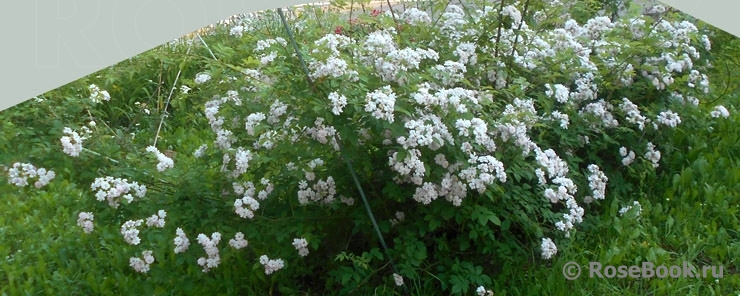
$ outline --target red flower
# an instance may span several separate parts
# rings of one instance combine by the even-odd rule
[[[337,26],[335,29],[335,34],[342,34],[343,30],[343,27],[341,26]]]
[[[372,13],[371,11],[371,16],[375,17],[379,15],[380,15],[381,11],[377,10],[378,9],[373,9]]]

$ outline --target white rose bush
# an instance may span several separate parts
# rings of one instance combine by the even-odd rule
[[[628,219],[633,207],[645,216],[652,204],[644,201],[644,180],[659,178],[669,153],[683,148],[670,141],[676,134],[733,116],[733,107],[703,102],[714,92],[710,87],[709,36],[685,18],[658,6],[649,17],[630,12],[616,18],[569,13],[576,1],[527,0],[453,4],[437,0],[430,9],[417,5],[404,10],[321,14],[314,11],[265,12],[216,28],[211,34],[163,46],[161,57],[146,54],[97,73],[55,94],[58,98],[33,101],[38,114],[64,109],[47,123],[55,144],[43,146],[47,157],[33,156],[34,165],[23,159],[8,159],[6,174],[16,190],[36,190],[78,192],[65,227],[100,256],[109,256],[111,276],[90,291],[132,292],[122,287],[141,281],[140,293],[189,293],[198,287],[228,294],[271,293],[368,294],[382,286],[384,295],[433,291],[456,295],[488,295],[507,287],[500,274],[515,274],[520,264],[548,266],[604,219]],[[135,63],[146,64],[145,75],[132,73]],[[272,19],[271,25],[257,26],[255,20]]]

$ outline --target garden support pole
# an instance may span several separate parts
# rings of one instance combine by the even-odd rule
[[[377,236],[381,245],[394,273],[398,275],[398,271],[390,255],[386,244],[368,201],[360,182],[348,157],[346,155],[340,144],[340,149],[342,156],[346,163],[349,171],[359,192]],[[309,72],[302,55],[300,51],[281,8],[278,8],[277,11],[285,28],[285,29],[288,34],[297,56],[306,75],[307,80],[311,86],[315,90],[313,82],[310,78]],[[401,287],[403,287],[405,295],[409,295],[409,291],[406,284]]]

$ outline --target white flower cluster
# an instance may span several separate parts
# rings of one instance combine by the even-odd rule
[[[193,152],[194,157],[198,158],[202,157],[205,153],[205,152],[208,147],[207,143],[202,145]]]
[[[136,271],[142,273],[147,273],[150,269],[150,265],[156,260],[153,256],[153,251],[147,250],[142,252],[142,258],[136,257],[131,257],[129,260],[129,265]]]
[[[402,276],[396,273],[393,273],[392,276],[396,285],[398,286],[402,286],[404,285],[404,281]]]
[[[239,195],[243,193],[243,197],[235,200],[234,205],[236,214],[243,218],[247,218],[252,219],[254,216],[254,211],[258,211],[260,204],[254,197],[255,192],[256,188],[254,187],[253,183],[249,182],[245,184],[247,187],[246,189],[239,184],[234,184],[235,189]],[[237,190],[238,187],[241,190]]]
[[[479,296],[494,296],[494,292],[492,290],[488,290],[484,287],[483,286],[479,286],[476,290],[476,294]]]
[[[246,195],[241,198],[236,200],[234,204],[236,214],[243,218],[247,218],[252,219],[254,216],[254,211],[258,210],[260,205],[258,201],[251,196]]]
[[[598,77],[593,73],[589,72],[587,73],[581,73],[580,77],[575,80],[576,89],[570,93],[570,98],[574,103],[578,103],[597,99],[598,91],[598,87],[594,80]]]
[[[674,91],[671,95],[671,98],[676,101],[684,105],[689,104],[693,105],[694,107],[699,106],[700,102],[699,99],[693,96],[689,95],[685,96],[682,94],[678,92]]]
[[[709,85],[708,76],[705,74],[700,73],[700,72],[695,70],[691,70],[687,84],[689,87],[694,88],[698,85],[697,84],[701,87],[701,91],[702,91],[706,94],[709,90]]]
[[[406,77],[399,77],[400,72],[408,74],[411,70],[419,69],[422,60],[430,60],[435,61],[439,59],[439,54],[433,49],[418,49],[405,48],[398,50],[394,50],[388,53],[386,57],[377,59],[375,65],[378,72],[384,81],[393,81],[399,83],[399,85],[405,85],[407,80]],[[462,55],[461,59],[465,58],[469,59],[473,58],[470,53],[464,51],[469,48],[464,48],[458,53]]]
[[[205,111],[204,109],[205,116],[209,121],[211,127],[214,132],[218,132],[221,128],[224,123],[224,119],[222,115],[217,117],[220,107],[222,101],[215,99],[205,103]]]
[[[661,155],[660,151],[656,150],[655,151],[655,146],[652,142],[648,142],[647,145],[647,151],[644,156],[645,158],[651,162],[654,168],[657,168],[659,165],[659,161],[661,157]]]
[[[439,54],[435,51],[430,49],[410,49],[412,48],[396,49],[394,45],[393,49],[384,56],[378,56],[374,59],[374,63],[376,71],[383,81],[390,82],[395,82],[401,85],[405,85],[407,80],[406,76],[398,76],[402,73],[407,74],[413,70],[419,69],[422,60],[428,59],[435,61],[439,58]]]
[[[331,103],[332,107],[332,113],[336,115],[340,115],[346,106],[348,102],[346,97],[336,92],[331,92],[328,97]]]
[[[454,145],[454,139],[446,127],[441,118],[433,114],[426,114],[419,112],[420,114],[417,119],[410,119],[405,122],[405,127],[408,131],[408,137],[402,136],[398,137],[396,141],[405,149],[410,149],[420,147],[427,147],[433,151],[437,150],[443,146],[445,141]]]
[[[456,5],[448,5],[447,9],[442,15],[439,20],[440,30],[444,35],[437,38],[441,40],[449,39],[451,43],[455,42],[461,39],[461,38],[467,33],[460,29],[469,22],[466,19],[466,15],[463,9]]]
[[[215,144],[220,148],[226,150],[231,148],[231,144],[236,141],[235,140],[232,136],[233,136],[233,132],[229,130],[225,129],[220,129],[216,131],[217,137]]]
[[[619,78],[620,83],[625,87],[630,87],[633,85],[635,77],[635,72],[633,64],[629,63],[626,63],[625,67],[624,65],[624,70],[616,74]]]
[[[389,85],[383,87],[367,94],[366,98],[365,111],[371,113],[373,117],[382,120],[386,120],[393,124],[394,120],[394,110],[396,99],[396,95]]]
[[[473,151],[474,146],[467,142],[463,143],[460,149],[469,155],[469,162],[472,166],[460,171],[461,164],[450,165],[446,160],[443,154],[436,155],[434,161],[448,171],[439,184],[424,180],[425,174],[425,169],[419,148],[427,147],[433,150],[439,149],[446,142],[454,145],[454,140],[439,117],[416,109],[417,119],[410,118],[405,120],[405,125],[409,132],[409,136],[399,136],[396,141],[405,148],[403,160],[399,159],[399,152],[391,152],[389,158],[389,166],[399,174],[395,179],[398,183],[411,183],[418,186],[413,196],[416,201],[426,205],[440,197],[444,197],[455,206],[459,206],[469,189],[484,192],[488,186],[496,181],[507,182],[503,164],[492,156],[480,155]],[[459,135],[467,137],[473,135],[477,144],[492,152],[496,149],[496,145],[489,133],[486,122],[478,118],[472,120],[462,119],[457,121],[456,125]],[[422,85],[420,91],[414,95],[423,109],[435,105],[442,106],[460,104],[460,95],[448,96],[453,92],[464,92],[460,89],[438,92],[436,96],[431,96]],[[447,100],[454,97],[454,100]]]
[[[94,103],[100,103],[104,101],[109,101],[111,98],[110,94],[105,90],[101,90],[97,85],[93,84],[91,84],[88,88],[90,92],[90,100]]]
[[[255,196],[255,192],[258,199],[261,200],[265,200],[268,196],[274,190],[274,186],[269,179],[263,178],[260,181],[260,183],[264,188],[257,193],[254,183],[248,182],[241,184],[234,182],[232,185],[234,189],[235,194],[240,195]]]
[[[564,84],[546,85],[546,95],[559,103],[577,103],[587,101],[597,101],[598,88],[595,82],[599,79],[596,64],[592,61],[593,53],[618,75],[621,82],[626,86],[631,85],[634,79],[635,65],[644,65],[642,76],[655,85],[657,89],[663,89],[672,84],[675,77],[688,74],[689,87],[699,87],[701,91],[708,92],[708,80],[706,75],[692,69],[699,57],[698,52],[690,43],[693,34],[698,32],[695,26],[687,21],[672,23],[661,19],[650,33],[645,29],[645,19],[625,19],[614,23],[606,17],[597,17],[580,26],[575,20],[568,19],[562,27],[544,33],[531,30],[523,23],[520,33],[531,37],[530,42],[520,43],[514,53],[514,60],[520,65],[533,70],[544,64],[540,61],[556,57],[556,53],[573,50],[578,56],[574,63],[581,67],[573,76],[576,87],[572,92]],[[637,60],[622,61],[615,58],[633,45],[603,40],[603,36],[618,28],[632,33],[634,38],[641,39],[648,33],[660,37],[667,48],[656,56]],[[611,113],[612,109],[607,102],[600,101],[581,107],[581,115],[592,112],[604,127],[616,127],[619,123]],[[637,125],[641,130],[652,121],[641,115],[636,105],[627,101],[620,106],[627,115],[627,121]],[[510,50],[516,35],[512,29],[503,29],[497,38],[503,50]],[[460,20],[456,27],[461,35],[466,34],[461,25],[464,13],[453,7],[441,20]],[[665,113],[659,119],[663,124],[674,126],[681,122],[676,113]],[[482,11],[477,11],[478,15],[473,17],[473,21],[485,19],[493,13],[498,14],[495,9],[487,7]],[[503,76],[492,70],[487,77],[500,88],[504,85]],[[551,116],[560,120],[561,126],[565,128],[568,124],[562,111]],[[699,101],[694,97],[688,96],[685,100],[694,105]],[[710,46],[707,37],[702,36],[701,40],[706,48]],[[516,21],[515,13],[501,12],[510,16]],[[482,52],[490,51],[490,48],[480,48]],[[502,139],[509,135],[502,132]],[[653,122],[653,127],[657,128],[657,124]]]
[[[487,188],[487,186],[492,184],[497,180],[503,183],[507,182],[507,177],[505,173],[505,169],[503,163],[494,157],[489,155],[481,155],[483,156],[472,157],[467,161],[472,164],[477,164],[477,166],[471,167],[462,171],[459,176],[462,179],[468,182],[468,185],[471,190],[476,190],[481,194],[485,192]]]
[[[507,104],[501,115],[502,120],[494,124],[495,127],[492,135],[498,134],[499,138],[503,141],[513,140],[513,144],[522,150],[522,156],[525,157],[537,146],[529,137],[527,133],[537,122],[538,118],[536,111],[533,100],[529,99],[523,99],[515,98],[512,104]],[[486,146],[491,152],[492,145],[478,142],[478,144]]]
[[[309,254],[308,243],[306,239],[304,238],[294,238],[292,245],[294,246],[299,253],[300,256],[303,257],[307,256]]]
[[[724,106],[718,105],[719,106],[715,106],[713,110],[710,113],[711,117],[716,118],[722,117],[726,118],[730,116],[729,112]]]
[[[559,157],[554,150],[550,149],[543,151],[538,147],[535,150],[535,158],[539,165],[546,170],[548,176],[545,176],[545,172],[540,168],[536,169],[536,173],[539,178],[539,183],[544,186],[547,182],[547,177],[552,179],[561,177],[565,177],[569,171],[568,164]]]
[[[621,65],[626,62],[618,56],[623,55],[623,51],[625,47],[621,41],[614,41],[601,39],[593,42],[595,49],[596,56],[602,60],[606,67],[612,68],[625,67],[623,68],[635,67],[628,63],[623,66]],[[628,86],[634,83],[634,78],[632,73],[626,73],[619,71],[623,73],[617,73],[618,76],[623,85],[621,86]]]
[[[29,163],[23,163],[15,162],[12,167],[8,169],[8,183],[21,187],[26,187],[29,183],[29,178],[36,178],[37,179],[34,183],[34,187],[39,189],[49,184],[56,176],[54,171],[43,168],[38,168]]]
[[[325,180],[319,179],[309,188],[309,183],[305,180],[301,180],[299,183],[298,200],[301,205],[305,205],[311,202],[319,202],[330,203],[334,201],[337,193],[336,188],[336,184],[332,176],[328,176]],[[312,181],[312,172],[307,172],[307,180]]]
[[[547,260],[552,258],[553,256],[557,254],[557,247],[552,240],[552,239],[548,238],[544,238],[542,239],[541,248],[541,252],[542,258]]]
[[[411,94],[412,100],[427,110],[432,110],[432,107],[437,106],[442,108],[442,113],[446,115],[449,112],[448,108],[454,109],[454,112],[461,113],[467,113],[471,110],[467,106],[479,107],[480,98],[478,98],[478,92],[473,90],[469,90],[461,88],[445,89],[446,88],[438,89],[435,94],[430,93],[432,86],[428,83],[423,83],[418,85],[418,89],[415,93]]]
[[[461,82],[465,78],[464,75],[467,71],[467,68],[464,63],[452,61],[446,61],[441,65],[436,65],[433,69],[433,77],[441,81],[442,86],[450,87],[455,85]]]
[[[589,186],[592,191],[593,196],[591,198],[598,200],[602,200],[605,199],[605,194],[608,178],[600,169],[596,164],[591,164],[587,167],[590,174],[588,178]]]
[[[537,111],[534,105],[534,100],[530,99],[526,99],[514,98],[513,102],[505,106],[504,110],[501,115],[506,118],[514,118],[523,122],[529,128],[535,125],[538,121]]]
[[[501,11],[501,15],[503,16],[507,16],[511,17],[512,21],[511,25],[515,27],[521,26],[522,22],[522,15],[521,13],[515,6],[511,5],[506,5]]]
[[[550,188],[546,188],[543,195],[552,203],[557,203],[564,200],[569,211],[567,214],[563,214],[563,220],[559,221],[555,223],[556,228],[564,232],[566,237],[570,237],[570,230],[577,224],[582,222],[584,211],[577,203],[574,196],[577,192],[577,187],[573,181],[566,177],[569,171],[567,163],[561,160],[559,156],[551,149],[543,151],[539,147],[535,147],[536,162],[542,167],[534,170],[539,179],[539,183],[544,186],[547,182],[547,177],[551,179],[552,184],[557,185],[557,190]],[[542,168],[544,168],[547,172],[547,176],[546,175]]]
[[[283,268],[284,266],[284,261],[281,259],[269,259],[266,255],[262,255],[259,259],[260,264],[264,266],[266,275],[269,275]]]
[[[165,225],[165,219],[167,215],[166,211],[160,209],[157,213],[147,218],[146,223],[147,226],[152,227],[163,228]]]
[[[711,50],[711,42],[708,36],[706,35],[702,35],[701,37],[702,43],[706,50],[709,51]]]
[[[621,22],[616,25],[621,28],[625,28],[629,30],[632,38],[639,39],[644,38],[646,32],[645,28],[646,20],[641,18],[634,18],[626,22]]]
[[[245,30],[245,27],[241,25],[236,25],[230,29],[229,35],[241,38]]]
[[[239,95],[238,91],[234,90],[230,90],[228,91],[227,91],[225,99],[228,102],[233,102],[235,106],[241,106],[242,104],[242,100],[240,96]]]
[[[423,11],[416,8],[410,8],[403,11],[398,18],[399,20],[411,25],[426,25],[432,23],[431,19],[427,13]]]
[[[556,228],[565,233],[565,238],[570,237],[570,230],[574,228],[575,224],[579,224],[583,221],[584,209],[578,205],[574,197],[578,189],[571,179],[565,178],[556,178],[552,182],[559,185],[558,190],[558,199],[565,200],[569,213],[563,215],[563,220],[559,221],[555,223]]]
[[[651,120],[641,114],[639,109],[637,105],[633,103],[627,98],[623,98],[619,108],[626,114],[626,119],[629,123],[636,124],[640,130],[644,130],[646,124],[651,122]]]
[[[245,128],[247,132],[250,136],[254,136],[256,132],[255,127],[267,118],[265,114],[261,112],[256,112],[258,113],[253,113],[247,116],[246,121]]]
[[[311,52],[310,61],[308,67],[310,70],[310,78],[315,80],[320,78],[329,77],[338,78],[346,75],[352,81],[356,81],[359,79],[358,72],[350,69],[347,61],[343,60],[340,55],[340,49],[344,48],[353,43],[350,38],[342,35],[331,33],[314,42],[316,47]],[[323,57],[328,55],[328,57]]]
[[[233,171],[231,171],[230,177],[236,178],[247,172],[249,167],[249,163],[253,158],[253,153],[249,150],[239,147],[234,155],[235,167]]]
[[[698,60],[700,55],[696,48],[690,44],[692,34],[696,34],[698,30],[695,25],[687,21],[683,21],[675,23],[671,23],[666,20],[662,19],[654,26],[654,35],[662,39],[659,42],[663,44],[664,50],[660,57],[649,57],[645,59],[644,64],[653,68],[650,72],[646,70],[641,73],[643,77],[650,80],[658,90],[662,90],[671,85],[675,80],[672,73],[676,72],[681,73],[688,71],[692,72],[689,82],[689,87],[694,87],[698,79],[702,79],[699,83],[702,87],[701,91],[708,93],[708,83],[706,75],[700,74],[692,70],[693,64],[692,60]],[[663,68],[666,72],[664,73],[660,72],[660,64],[666,64]],[[669,50],[675,50],[675,52],[669,52]],[[674,57],[681,57],[679,60]]]
[[[551,113],[551,117],[550,118],[559,122],[560,127],[564,129],[568,129],[569,124],[570,120],[568,115],[559,111],[556,110]]]
[[[91,233],[94,229],[94,214],[90,212],[81,212],[78,214],[78,218],[77,225],[81,227],[85,233]]]
[[[348,197],[346,197],[342,195],[340,195],[339,198],[340,202],[341,202],[349,206],[350,206],[354,205],[354,198]]]
[[[417,187],[413,197],[414,200],[425,205],[429,205],[433,201],[440,195],[437,192],[434,184],[430,182],[424,182],[421,187]]]
[[[384,140],[383,140],[382,144],[386,146],[391,145],[393,144],[392,135],[393,137],[392,131],[388,129],[385,129],[382,136],[383,136]]]
[[[276,99],[270,107],[270,113],[267,118],[267,122],[274,125],[279,123],[281,121],[281,117],[287,114],[288,105],[284,103],[277,99]],[[285,124],[288,125],[290,118],[288,118]]]
[[[242,198],[236,199],[234,205],[236,214],[243,218],[253,219],[254,215],[254,212],[258,210],[260,206],[258,199],[261,200],[265,200],[274,189],[274,185],[267,179],[262,178],[261,183],[264,188],[257,193],[254,183],[250,182],[247,182],[243,184],[233,183],[234,190],[237,195],[243,195]]]
[[[383,57],[396,49],[396,45],[392,35],[397,32],[392,28],[381,30],[372,32],[366,36],[361,45],[366,54],[359,56],[362,63],[367,66],[374,65],[377,58]]]
[[[258,53],[257,58],[260,59],[261,66],[265,66],[274,60],[278,56],[278,52],[274,49],[268,52],[266,50],[271,48],[275,45],[279,45],[283,47],[287,46],[287,42],[284,38],[278,37],[274,39],[259,40],[255,49],[254,48],[254,53]]]
[[[278,37],[274,39],[269,39],[261,40],[257,41],[257,44],[254,50],[254,52],[262,52],[276,44],[277,44],[284,47],[287,46],[287,42],[284,38]]]
[[[657,117],[657,122],[658,122],[664,125],[674,128],[679,124],[681,123],[681,120],[678,114],[672,111],[662,111]]]
[[[451,165],[442,157],[436,156],[434,161],[439,165],[447,168],[448,172],[443,177],[439,184],[423,181],[424,173],[424,163],[417,159],[408,157],[415,154],[410,154],[407,158],[406,162],[417,163],[418,167],[413,174],[409,174],[411,171],[408,167],[404,167],[402,163],[396,163],[395,168],[399,168],[407,172],[404,176],[406,180],[397,180],[397,182],[403,181],[419,185],[413,197],[416,201],[426,205],[430,203],[439,197],[444,197],[455,206],[460,206],[467,193],[468,188],[481,192],[485,191],[487,186],[498,180],[502,182],[506,182],[506,177],[502,163],[491,156],[471,156],[470,163],[478,165],[458,171],[462,164],[458,163]],[[421,153],[416,149],[407,152]],[[397,154],[394,154],[390,161],[393,161]]]
[[[632,209],[635,208],[636,208],[636,215],[638,218],[641,214],[642,210],[641,204],[637,201],[633,201],[633,205],[629,205],[624,207],[619,210],[619,215],[622,216],[623,216]]]
[[[141,241],[139,237],[139,232],[138,227],[141,226],[144,220],[141,219],[137,220],[129,220],[123,223],[120,231],[124,239],[128,244],[133,245],[138,245]]]
[[[602,99],[596,102],[587,104],[583,109],[578,112],[581,114],[589,113],[591,114],[600,120],[600,124],[596,125],[595,123],[592,127],[600,126],[613,128],[619,125],[618,121],[616,120],[611,112],[613,110],[613,106],[608,102]]]
[[[421,185],[423,182],[423,178],[425,174],[425,170],[424,163],[421,159],[421,151],[417,149],[411,149],[406,151],[406,156],[403,160],[398,159],[399,155],[399,152],[393,152],[389,159],[388,165],[399,174],[399,178],[409,179],[407,180],[414,184]]]
[[[660,14],[665,12],[666,10],[665,6],[658,4],[650,6],[646,9],[646,13],[649,14]]]
[[[315,140],[322,144],[328,144],[332,146],[335,151],[339,151],[340,147],[338,143],[339,136],[336,130],[333,126],[328,126],[324,125],[324,118],[320,117],[315,119],[313,127],[307,128],[305,134]]]
[[[78,157],[83,148],[82,145],[84,138],[80,136],[77,132],[72,130],[71,128],[65,127],[63,130],[64,135],[60,139],[61,145],[62,143],[64,153],[73,157]]]
[[[190,242],[185,233],[182,229],[178,227],[176,230],[176,236],[173,241],[173,242],[175,246],[174,251],[176,254],[186,252],[190,245]]]
[[[525,156],[529,154],[532,150],[536,148],[536,144],[532,141],[527,133],[529,129],[526,123],[521,121],[517,119],[513,119],[508,122],[504,123],[500,123],[496,125],[496,129],[501,140],[506,141],[513,140],[515,146],[522,149],[522,155]]]
[[[233,132],[223,127],[225,120],[224,116],[219,116],[218,114],[223,104],[228,103],[232,103],[236,106],[241,105],[241,100],[235,91],[228,91],[226,97],[223,98],[216,96],[205,104],[205,116],[209,121],[212,130],[217,136],[215,141],[215,145],[222,150],[230,150],[232,146],[237,140]],[[250,136],[256,136],[256,127],[263,121],[267,119],[269,123],[275,123],[279,121],[279,116],[285,114],[288,106],[276,100],[271,107],[269,118],[264,113],[258,112],[248,115],[246,119],[245,128]],[[263,136],[260,140],[262,141],[261,145],[263,148],[269,149],[273,146],[269,138]],[[232,122],[234,126],[238,125],[239,117],[234,117]],[[255,142],[255,148],[259,150],[260,146]],[[236,175],[242,174],[238,172],[232,173]],[[239,153],[246,153],[243,150]],[[225,158],[228,157],[225,153]]]
[[[681,73],[692,68],[693,64],[691,57],[686,53],[682,54],[679,59],[676,55],[672,53],[663,53],[661,58],[666,62],[666,66],[663,68],[668,72]],[[693,72],[694,70],[690,70]]]
[[[140,198],[144,197],[147,191],[145,185],[140,185],[136,182],[129,182],[128,180],[121,178],[115,178],[108,176],[101,178],[96,178],[94,182],[91,185],[91,190],[97,190],[95,196],[98,201],[103,201],[107,200],[111,207],[116,208],[119,206],[121,197],[130,203],[132,202],[135,196]]]
[[[158,160],[157,169],[160,173],[170,168],[174,168],[174,161],[169,157],[162,153],[154,146],[148,146],[145,151],[155,154]]]
[[[151,112],[149,109],[147,104],[146,103],[142,103],[137,101],[137,102],[134,103],[134,105],[140,108],[145,114],[149,115]],[[149,82],[152,82],[150,79]]]
[[[605,16],[600,16],[588,20],[586,24],[581,28],[585,31],[584,33],[592,40],[597,40],[601,38],[604,34],[614,28],[614,25],[611,21],[611,19]]]
[[[261,112],[250,113],[246,119],[245,128],[249,136],[257,136],[259,133],[259,139],[253,143],[254,149],[264,149],[269,150],[273,148],[275,143],[285,140],[283,139],[293,131],[289,129],[293,117],[288,117],[282,126],[287,129],[282,134],[278,134],[275,130],[275,125],[281,122],[281,117],[287,113],[287,105],[276,99],[272,104],[268,116]],[[258,128],[264,121],[273,126],[269,129],[264,129]],[[298,139],[294,137],[293,142]],[[292,134],[295,137],[295,133]]]
[[[394,226],[404,221],[405,217],[405,213],[403,212],[397,211],[395,214],[395,218],[390,219],[391,225]]]
[[[557,84],[553,85],[549,84],[546,84],[545,87],[547,88],[546,92],[545,92],[548,97],[554,97],[557,102],[560,103],[564,103],[568,102],[570,93],[570,90],[565,86],[561,84]]]
[[[209,74],[205,73],[197,73],[194,82],[197,84],[202,84],[210,80],[211,78],[211,76]]]
[[[244,234],[241,232],[237,232],[234,238],[229,240],[229,245],[236,249],[240,249],[244,248],[248,246],[248,241],[244,238]]]
[[[197,238],[198,242],[202,245],[208,257],[200,257],[196,262],[203,268],[202,271],[203,273],[209,272],[212,268],[216,268],[220,263],[220,257],[219,250],[217,246],[221,239],[221,234],[218,232],[214,232],[211,236],[211,240],[204,234],[199,234]]]
[[[261,149],[270,150],[275,147],[275,143],[281,141],[282,139],[281,135],[278,135],[274,130],[270,130],[262,133],[257,141],[255,141],[253,145],[254,149]]]
[[[628,166],[633,163],[636,158],[635,152],[631,150],[629,150],[625,147],[621,147],[619,150],[620,155],[623,157],[622,162],[623,166]]]
[[[274,81],[271,77],[265,74],[259,69],[245,69],[241,71],[244,75],[244,79],[247,84],[240,90],[247,92],[256,92],[258,89],[258,87],[263,85],[267,86],[271,85]],[[262,63],[267,62],[267,60],[262,60]],[[271,55],[267,57],[273,57]]]

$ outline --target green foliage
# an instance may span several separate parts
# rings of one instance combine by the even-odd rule
[[[689,35],[691,43],[714,67],[697,58],[694,66],[710,77],[712,93],[687,86],[689,73],[675,73],[675,82],[661,90],[639,73],[659,69],[645,58],[689,52],[688,47],[661,48],[657,45],[674,37],[669,30],[656,30],[641,38],[629,27],[619,27],[596,39],[622,45],[619,51],[587,54],[597,66],[598,98],[611,103],[619,128],[598,126],[599,116],[581,115],[582,106],[559,104],[546,93],[546,85],[562,84],[574,91],[577,77],[591,71],[573,49],[554,52],[551,57],[531,58],[532,68],[510,54],[527,52],[532,40],[513,43],[496,37],[500,30],[516,29],[512,18],[495,12],[474,19],[474,5],[460,8],[469,22],[456,30],[472,29],[479,33],[459,37],[477,46],[478,60],[453,86],[480,91],[480,104],[467,113],[447,112],[440,105],[426,108],[453,131],[456,120],[485,119],[488,129],[531,119],[527,112],[504,112],[520,99],[531,99],[539,115],[560,111],[570,116],[569,128],[560,127],[556,121],[539,118],[532,123],[528,135],[542,150],[551,149],[568,165],[570,177],[579,189],[578,202],[590,195],[587,166],[594,163],[609,177],[606,199],[582,204],[586,216],[567,237],[554,226],[568,211],[565,202],[551,203],[542,193],[555,185],[538,183],[534,153],[524,153],[515,140],[496,139],[497,149],[489,154],[504,163],[507,181],[488,184],[482,193],[471,189],[457,207],[442,197],[426,205],[413,199],[417,185],[396,182],[397,172],[387,165],[393,152],[399,160],[415,153],[396,142],[382,144],[387,131],[392,139],[410,135],[402,120],[416,117],[419,105],[410,99],[423,81],[441,84],[455,75],[433,67],[459,58],[447,32],[431,25],[396,24],[398,15],[354,15],[351,24],[344,14],[313,9],[288,12],[299,55],[276,13],[267,12],[241,24],[246,28],[242,37],[230,36],[231,28],[225,25],[182,44],[161,46],[0,113],[0,165],[29,162],[55,171],[58,176],[42,189],[16,187],[1,179],[0,234],[8,243],[0,245],[0,292],[8,295],[27,294],[103,295],[114,294],[343,295],[400,294],[406,289],[415,295],[473,295],[480,286],[502,295],[566,295],[579,290],[593,294],[662,295],[684,294],[721,295],[740,293],[738,223],[740,167],[737,119],[737,39],[710,27]],[[373,66],[363,66],[356,53],[365,50],[358,42],[337,50],[357,76],[321,77],[308,81],[300,58],[320,62],[333,54],[328,47],[314,42],[337,29],[357,42],[382,28],[397,27],[392,35],[399,48],[434,48],[441,58],[424,61],[387,82]],[[658,265],[723,265],[726,273],[723,279],[595,279],[565,280],[560,269],[568,262],[628,265],[649,261]],[[114,176],[146,184],[147,196],[114,209],[96,199],[90,184],[102,176]],[[308,137],[295,142],[275,138],[272,149],[254,148],[271,140],[260,136],[314,126],[317,118],[336,129],[339,151]],[[652,119],[666,109],[681,114],[682,123],[676,128],[635,129],[618,106],[627,97]],[[441,153],[452,163],[466,163],[469,156],[457,147],[464,141],[476,143],[475,137],[456,136],[455,145],[445,145],[438,151],[423,146],[425,180],[436,182],[448,171],[435,164],[434,154]],[[265,188],[264,177],[275,190],[246,221],[234,213],[235,183],[254,182],[256,192]],[[562,28],[564,8],[550,7],[540,0],[517,4],[530,29]],[[334,202],[301,204],[299,181],[308,179],[304,170],[314,172],[316,180],[332,176],[337,192]],[[395,122],[379,120],[364,110],[366,94],[387,85],[396,91]],[[204,106],[236,89],[243,103],[221,102],[217,115],[224,118],[223,127],[233,132],[231,149],[214,147],[215,134]],[[162,208],[168,211],[165,228],[140,227],[141,245],[127,245],[119,228],[126,220],[145,219]],[[618,8],[614,1],[567,1],[570,16],[582,25],[603,10],[612,15]],[[295,121],[288,125],[259,123],[251,134],[244,129],[247,116],[260,112],[269,115],[278,99]],[[207,273],[195,262],[206,254],[195,238],[220,232],[220,264]],[[84,125],[91,131],[78,158],[63,154],[60,142],[65,126],[81,132]],[[254,152],[247,171],[233,178],[224,174],[223,155],[234,156],[236,146]],[[143,250],[152,250],[155,260],[147,274],[136,273],[129,265],[129,258],[140,256]],[[174,169],[156,171],[157,159],[144,148],[155,144],[175,161]],[[180,255],[174,252],[175,229],[182,228],[190,237],[191,248]],[[88,234],[75,224],[81,210],[95,213],[95,231]],[[443,24],[448,1],[428,2],[433,24]],[[541,259],[541,238],[553,237],[559,252],[551,261]],[[268,275],[259,261],[260,255],[283,259],[286,267]],[[648,141],[657,144],[662,156],[658,169],[643,157]],[[348,98],[343,114],[333,114],[329,94],[336,91]],[[95,104],[89,99],[91,83],[109,92],[112,100]],[[229,247],[227,241],[241,231],[250,244],[240,251]],[[622,166],[619,147],[627,147],[639,156],[631,166]],[[676,104],[673,92],[700,98],[699,106]],[[362,189],[388,250],[383,247],[358,190]],[[307,239],[309,254],[303,258],[291,244],[297,236]],[[716,104],[729,108],[730,118],[708,117]],[[369,5],[365,2],[333,1],[334,8]],[[246,75],[245,70],[257,70],[277,83]],[[256,50],[258,42],[283,38],[262,51]],[[712,50],[700,46],[702,33],[710,35]],[[312,170],[306,162],[319,157],[325,163]],[[274,61],[263,64],[261,53],[275,52]],[[643,33],[653,28],[654,19],[644,17]],[[405,288],[395,286],[393,273],[403,276]],[[665,19],[679,22],[685,16],[667,12]],[[198,84],[195,77],[204,72],[212,79]],[[209,145],[200,158],[192,154],[204,144]],[[641,208],[619,213],[638,200]],[[484,147],[473,147],[480,156],[487,153]],[[534,18],[534,12],[544,12],[545,19]],[[493,73],[506,82],[498,86]],[[633,74],[633,85],[622,82]],[[342,202],[354,198],[351,206]]]

